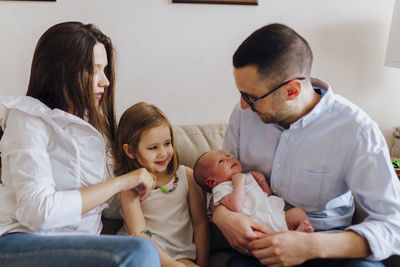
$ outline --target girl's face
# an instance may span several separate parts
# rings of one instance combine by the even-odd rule
[[[170,130],[168,125],[164,124],[145,131],[142,135],[138,147],[138,152],[141,158],[137,161],[150,172],[156,174],[166,173],[168,165],[172,159],[174,150],[173,150]]]
[[[96,104],[98,104],[102,97],[104,93],[105,88],[110,85],[109,80],[108,80],[104,71],[107,65],[108,65],[107,54],[106,50],[103,44],[99,43],[98,43],[94,46],[93,50],[94,64],[94,77],[93,75],[94,82],[93,80],[94,87],[93,91],[94,97]]]

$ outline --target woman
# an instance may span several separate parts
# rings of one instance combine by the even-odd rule
[[[105,141],[111,143],[115,137],[114,84],[114,60],[111,40],[92,25],[78,22],[64,22],[49,28],[41,37],[36,47],[33,59],[27,97],[0,97],[1,126],[4,132],[0,144],[2,167],[2,183],[0,192],[0,266],[92,266],[159,266],[159,258],[156,248],[151,242],[139,237],[105,236],[97,236],[101,230],[101,213],[107,200],[115,194],[124,190],[137,190],[143,200],[154,186],[153,177],[143,168],[109,180],[106,164]]]

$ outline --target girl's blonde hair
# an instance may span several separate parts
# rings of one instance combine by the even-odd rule
[[[143,167],[137,159],[141,159],[141,156],[138,152],[139,143],[144,132],[152,128],[163,125],[167,125],[169,128],[171,136],[171,143],[173,150],[173,156],[167,168],[168,174],[174,174],[178,168],[179,162],[175,146],[174,136],[171,125],[164,113],[160,109],[153,105],[142,102],[139,102],[126,110],[121,117],[119,123],[116,136],[116,139],[113,146],[114,165],[114,174],[118,176]],[[127,156],[123,149],[123,144],[128,144],[132,150],[135,158],[133,160]]]

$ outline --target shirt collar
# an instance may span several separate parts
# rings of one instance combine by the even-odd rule
[[[1,127],[5,128],[5,123],[6,119],[1,119],[6,117],[9,109],[17,109],[25,113],[35,116],[41,117],[48,121],[50,124],[52,120],[57,121],[57,124],[62,127],[72,122],[83,125],[90,128],[92,130],[98,135],[101,136],[100,132],[90,124],[86,121],[78,117],[67,112],[63,111],[59,109],[51,109],[40,101],[32,97],[26,96],[0,96],[0,118]]]
[[[321,90],[322,92],[322,96],[320,100],[319,101],[310,112],[301,118],[290,126],[290,129],[295,129],[301,127],[303,128],[307,126],[319,117],[321,113],[323,113],[330,109],[334,101],[334,94],[332,89],[329,84],[326,83],[318,79],[312,77],[311,81],[313,86],[315,90]]]

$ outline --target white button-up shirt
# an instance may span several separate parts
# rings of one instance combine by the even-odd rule
[[[249,109],[242,110],[238,103],[232,112],[224,144],[224,150],[241,161],[245,171],[254,170],[264,172],[271,186],[272,192],[284,198],[288,207],[295,206],[305,210],[315,230],[338,230],[351,229],[367,239],[372,251],[371,260],[381,260],[393,254],[400,254],[400,184],[391,162],[386,142],[378,127],[365,112],[345,99],[333,93],[332,89],[325,87],[326,92],[312,111],[291,125],[289,129],[283,129],[274,124],[264,124],[257,115]],[[355,193],[361,206],[369,215],[363,223],[350,226],[354,210],[354,203],[351,191]]]
[[[101,230],[101,212],[105,205],[101,205],[81,216],[82,201],[79,189],[104,181],[107,177],[105,147],[102,135],[87,122],[73,115],[57,109],[52,110],[34,98],[28,97],[0,97],[0,110],[1,126],[4,132],[0,142],[0,147],[2,167],[2,183],[0,187],[0,234],[12,232],[32,232],[42,234],[99,234]]]

